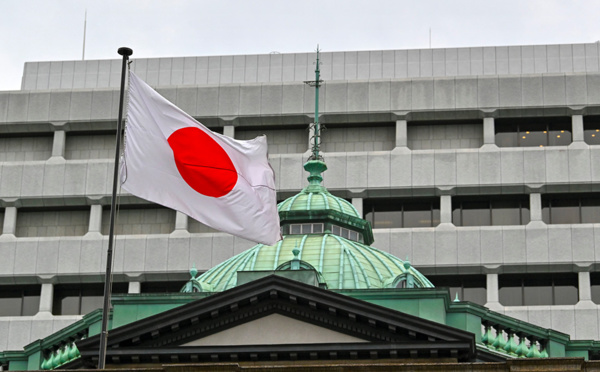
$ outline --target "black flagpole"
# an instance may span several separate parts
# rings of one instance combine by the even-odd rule
[[[98,369],[104,369],[105,365],[107,342],[108,330],[107,332],[109,313],[112,282],[112,262],[114,234],[114,222],[116,206],[116,193],[117,189],[121,138],[124,97],[126,69],[129,56],[133,54],[132,49],[125,47],[118,48],[118,54],[123,56],[121,81],[119,110],[118,117],[116,141],[116,147],[114,167],[112,196],[110,218],[109,237],[107,255],[104,293],[103,301],[102,324],[100,339]]]

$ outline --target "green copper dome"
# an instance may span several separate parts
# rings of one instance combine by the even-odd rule
[[[420,273],[396,257],[372,247],[331,234],[288,235],[276,245],[270,246],[259,244],[248,250],[231,258],[201,275],[198,280],[211,285],[213,291],[224,291],[237,285],[237,271],[271,271],[294,258],[292,250],[296,247],[300,252],[298,257],[301,261],[309,263],[321,274],[327,285],[327,289],[370,289],[391,287],[396,278],[407,272],[413,275],[416,287],[434,287],[431,283]]]
[[[408,263],[394,256],[370,246],[373,241],[372,229],[370,223],[362,218],[356,209],[346,200],[332,195],[320,184],[322,180],[321,174],[328,167],[320,160],[309,160],[304,167],[309,173],[309,185],[298,194],[280,203],[278,207],[284,239],[273,246],[259,244],[227,260],[197,277],[193,274],[192,284],[186,287],[204,291],[223,291],[237,286],[237,272],[249,272],[291,270],[293,266],[316,271],[320,283],[330,289],[374,289],[398,287],[433,287],[430,281]]]

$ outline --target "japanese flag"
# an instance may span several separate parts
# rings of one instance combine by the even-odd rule
[[[267,157],[267,143],[265,135],[248,141],[240,141],[211,131],[160,95],[134,74],[130,72],[129,101],[125,134],[125,148],[121,169],[121,180],[123,189],[139,197],[182,212],[208,226],[255,242],[272,245],[281,239],[279,220],[276,204],[276,195],[274,174]]]

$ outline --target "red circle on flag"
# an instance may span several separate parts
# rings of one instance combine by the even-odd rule
[[[237,183],[238,175],[234,165],[226,151],[209,135],[197,127],[185,127],[174,132],[168,137],[168,142],[173,152],[176,165],[181,176],[190,187],[199,193],[204,195],[218,198],[228,194]]]

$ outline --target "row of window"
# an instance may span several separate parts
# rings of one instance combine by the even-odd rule
[[[530,147],[565,146],[572,143],[572,117],[568,116],[551,117],[499,118],[494,120],[495,142],[499,147]],[[483,130],[482,119],[460,120],[412,121],[407,123],[407,146],[413,150],[427,149],[445,149],[478,148],[483,144]],[[323,150],[327,152],[343,152],[389,150],[395,146],[394,136],[395,122],[359,123],[350,124],[328,123],[329,131],[323,131]],[[305,126],[288,125],[282,126],[236,127],[236,139],[250,139],[262,134],[267,134],[271,153],[301,153],[307,150],[306,131]],[[3,136],[0,140],[0,161],[19,161],[46,160],[52,155],[52,133],[41,133],[33,135],[16,134]],[[64,153],[65,159],[110,159],[114,153],[115,131],[96,131],[94,132],[68,132]],[[583,116],[584,141],[591,145],[600,145],[600,116],[591,116]],[[210,128],[219,133],[223,133],[223,127]]]
[[[554,273],[550,274],[504,274],[498,276],[499,292],[499,302],[505,306],[529,306],[552,305],[574,305],[579,301],[578,278],[576,273]],[[448,287],[453,300],[458,293],[458,298],[462,301],[469,301],[483,305],[487,302],[486,285],[486,275],[454,275],[452,276],[428,276],[429,280],[437,287]],[[600,305],[600,273],[592,273],[591,280],[592,300]]]
[[[500,147],[534,147],[557,146],[564,146],[569,145],[572,141],[572,121],[571,117],[536,117],[532,118],[504,118],[496,119],[494,123],[495,131],[495,143]],[[587,144],[594,145],[600,144],[600,116],[584,116],[584,140]]]
[[[281,227],[281,233],[285,235],[290,234],[294,235],[301,234],[320,234],[324,232],[326,228],[329,228],[332,234],[343,237],[347,239],[359,242],[363,242],[363,235],[359,232],[328,223],[326,227],[324,223],[305,223],[303,224],[295,224],[285,225]]]
[[[530,222],[529,195],[508,195],[506,196],[458,196],[452,198],[452,223],[457,226],[484,226],[525,225]],[[372,223],[373,228],[401,228],[434,227],[440,224],[440,203],[439,198],[422,198],[400,199],[365,199],[363,204],[364,218]],[[600,223],[600,194],[574,194],[548,194],[542,195],[542,221],[548,224],[563,224]]]
[[[457,226],[492,226],[525,225],[530,222],[529,195],[515,195],[496,196],[460,196],[452,197],[452,223]],[[364,218],[370,222],[374,228],[407,228],[434,227],[440,224],[440,200],[437,196],[430,198],[385,198],[363,199]],[[89,211],[77,208],[56,210],[44,209],[20,209],[18,214],[16,235],[20,237],[47,236],[83,236],[88,230]],[[548,224],[565,224],[600,223],[600,193],[570,193],[568,194],[542,194],[542,221]],[[160,207],[131,209],[126,207],[122,208],[116,229],[118,234],[146,234],[169,233],[175,229],[175,214],[172,210]],[[325,229],[322,224],[294,224],[282,227],[282,234],[322,233]],[[362,241],[362,236],[354,231],[338,227],[331,227],[333,234],[357,241]],[[208,232],[196,227],[202,225],[190,219],[189,232]],[[108,213],[104,213],[102,233],[107,235]],[[0,218],[4,215],[0,209]]]
[[[575,305],[579,300],[577,273],[541,273],[539,274],[502,274],[498,276],[499,292],[499,300],[502,305],[507,306]],[[103,283],[88,283],[84,284],[55,285],[52,311],[54,315],[76,315],[85,314],[102,307]],[[0,286],[0,316],[28,316],[35,315],[39,308],[41,285],[23,285],[21,286]],[[459,300],[472,302],[483,305],[487,302],[486,275],[432,275],[427,278],[437,287],[448,287],[453,300],[458,293]],[[141,288],[141,293],[178,293],[182,286],[182,282],[143,282]],[[600,305],[600,272],[590,274],[592,302]],[[113,283],[113,293],[127,294],[127,283]]]
[[[86,314],[96,309],[102,308],[103,303],[104,283],[87,283],[83,284],[54,285],[52,312],[55,315],[79,315]],[[39,309],[41,289],[41,285],[23,285],[19,286],[0,286],[0,316],[31,316],[36,314]],[[183,284],[179,282],[144,282],[141,286],[141,293],[174,293],[179,292]],[[113,283],[112,293],[119,294],[126,294],[128,290],[128,283]]]

